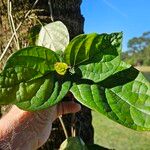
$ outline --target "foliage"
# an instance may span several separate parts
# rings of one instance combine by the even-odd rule
[[[44,47],[55,50],[64,50],[69,43],[69,36],[65,36],[70,34],[68,32],[68,31],[66,27],[62,22],[58,21],[56,21],[56,22],[48,24],[44,26],[42,26],[42,27],[39,34],[40,34],[39,38],[37,38],[37,41],[35,40],[36,45],[41,46],[45,45],[44,46]],[[38,33],[34,33],[35,36]]]
[[[147,32],[143,33],[143,35],[139,37],[135,37],[129,40],[128,43],[128,51],[123,53],[123,57],[124,61],[133,65],[150,65],[150,32]]]
[[[47,108],[60,102],[66,94],[70,91],[79,102],[88,107],[101,113],[119,123],[130,128],[138,130],[150,130],[150,84],[138,70],[127,64],[121,61],[121,51],[122,33],[102,34],[95,34],[83,34],[76,37],[67,45],[64,51],[59,52],[55,52],[45,47],[37,46],[28,47],[20,50],[13,54],[8,60],[3,70],[0,75],[0,104],[8,104],[10,103],[15,104],[22,109],[30,111],[34,111]],[[68,37],[68,32],[61,32],[61,27],[56,29],[60,36],[59,38],[64,37],[64,33]],[[60,45],[60,40],[53,40],[57,43]],[[45,40],[43,40],[43,46],[45,46]],[[37,38],[41,39],[42,34]]]
[[[84,150],[88,150],[85,144],[80,137],[70,137],[66,139],[61,145],[59,150],[71,150],[69,149],[76,150],[82,150],[80,149]]]

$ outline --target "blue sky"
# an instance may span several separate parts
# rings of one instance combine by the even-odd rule
[[[85,33],[97,32],[98,33],[107,33],[123,31],[124,35],[123,40],[123,51],[127,50],[127,43],[129,39],[140,36],[143,32],[150,31],[150,0],[83,0],[81,8],[83,16],[85,17],[85,24],[84,29]]]

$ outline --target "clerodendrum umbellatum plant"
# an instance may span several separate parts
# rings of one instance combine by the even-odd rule
[[[0,105],[11,104],[15,104],[20,108],[25,110],[32,111],[41,110],[56,104],[61,101],[68,92],[71,92],[77,100],[84,105],[105,115],[115,121],[123,125],[136,130],[150,130],[150,84],[138,70],[122,61],[121,60],[121,51],[122,33],[102,34],[82,34],[76,37],[69,43],[69,35],[66,27],[60,22],[58,21],[47,25],[42,28],[36,41],[36,46],[29,47],[22,49],[11,55],[7,61],[2,72],[0,74]]]

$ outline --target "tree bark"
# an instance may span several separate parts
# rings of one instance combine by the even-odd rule
[[[60,20],[61,21],[66,25],[69,31],[71,39],[76,36],[82,33],[83,33],[84,19],[82,15],[81,14],[80,6],[82,2],[82,0],[51,0],[51,4],[52,8],[54,21]],[[76,119],[77,135],[81,137],[85,143],[92,144],[93,142],[93,135],[92,118],[90,109],[86,108],[87,107],[82,106],[82,110],[78,113],[76,115]],[[53,125],[53,128],[49,139],[46,144],[42,147],[39,149],[49,150],[58,149],[60,145],[65,138],[65,136],[59,120],[56,120]],[[37,15],[41,22],[46,23],[48,23],[52,21],[50,17],[50,11],[48,3],[48,0],[43,0],[39,1],[36,7],[33,11],[35,15]],[[20,14],[24,14],[23,10],[26,11],[30,9],[35,0],[14,0],[13,3],[14,13],[16,24],[22,19],[21,15],[17,15]],[[29,19],[27,19],[27,20],[19,31],[19,37],[21,37],[20,40],[24,41],[28,44],[27,39],[26,41],[27,35],[24,33],[28,33],[28,32],[32,26],[36,24],[38,22],[33,22]],[[67,115],[63,117],[63,118],[65,125],[69,133],[69,136],[71,136],[71,129],[70,129],[72,122],[72,115]],[[6,14],[2,12],[1,13],[1,24],[3,28],[4,28],[10,32],[6,19]],[[5,41],[1,40],[0,46],[1,48],[0,52],[4,51],[3,50],[4,45]],[[6,41],[9,39],[11,34],[8,35],[6,39],[3,29],[0,33],[5,37]],[[13,52],[12,48],[7,52],[6,59],[9,55],[9,54]],[[69,95],[68,97],[65,97],[65,100],[69,100],[73,98],[74,97]],[[3,7],[6,1],[6,0],[2,0],[3,4],[2,5]],[[15,47],[12,43],[11,47]],[[3,62],[5,62],[5,59],[3,59]],[[27,4],[28,5],[23,5],[23,4]]]

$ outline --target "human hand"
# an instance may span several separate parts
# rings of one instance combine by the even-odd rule
[[[18,107],[14,106],[11,109],[0,121],[0,149],[8,150],[12,149],[19,150],[27,150],[36,149],[43,145],[47,140],[49,136],[51,131],[52,123],[58,116],[69,113],[74,113],[80,110],[81,108],[82,107],[78,104],[74,102],[70,101],[71,102],[62,102],[45,110],[40,111],[36,112],[29,112],[21,110]]]

